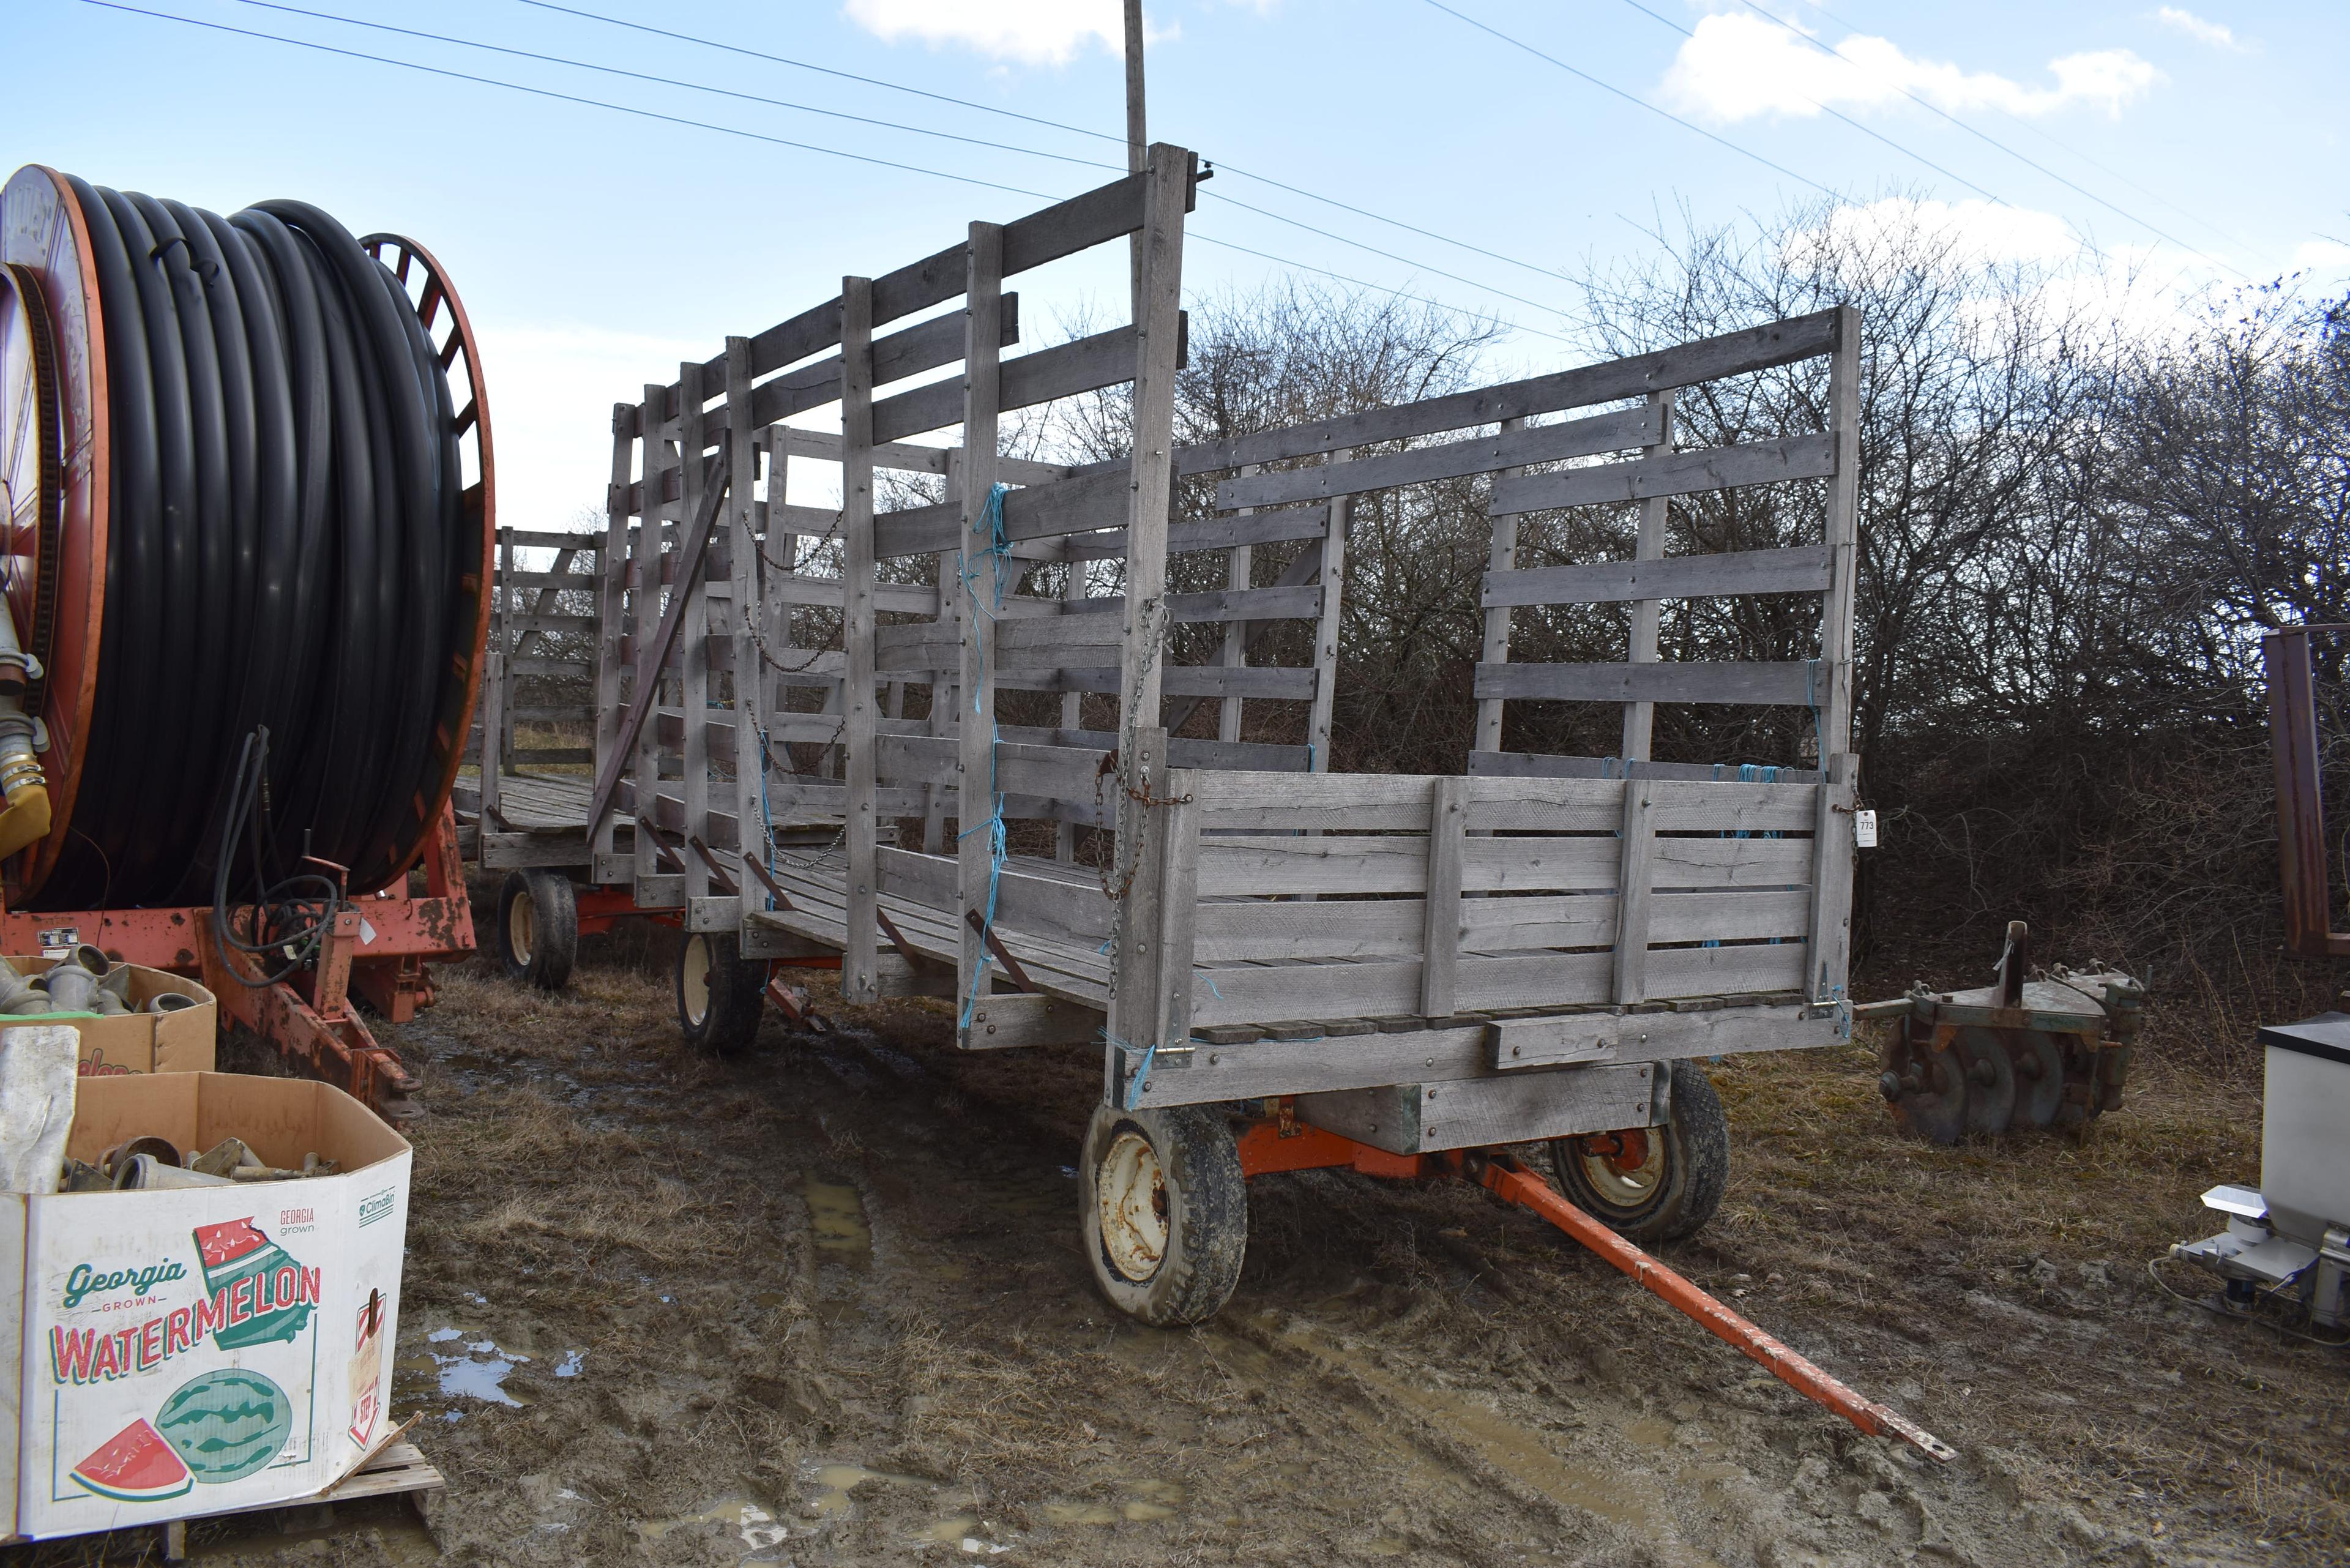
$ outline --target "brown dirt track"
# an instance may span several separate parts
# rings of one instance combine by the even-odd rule
[[[2350,1557],[2344,1392],[2350,1358],[2173,1304],[2147,1281],[2146,1259],[2208,1230],[2195,1194],[2258,1173],[2257,1088],[2166,1071],[2159,1023],[2131,1099],[2089,1136],[1932,1151],[1892,1135],[1866,1050],[1728,1061],[1714,1070],[1734,1128],[1732,1192],[1720,1219],[1668,1259],[1842,1376],[1905,1410],[1962,1450],[1948,1467],[1851,1431],[1534,1220],[1456,1184],[1414,1187],[1325,1172],[1259,1179],[1242,1289],[1215,1323],[1181,1334],[1142,1329],[1099,1302],[1076,1244],[1072,1161],[1099,1072],[1090,1054],[960,1056],[931,1003],[890,1003],[827,1041],[789,1040],[773,1016],[754,1048],[727,1062],[690,1056],[673,1025],[664,937],[591,940],[571,991],[547,997],[506,985],[484,961],[439,976],[441,1004],[395,1037],[424,1082],[395,1407],[452,1483],[430,1537],[390,1503],[198,1526],[199,1554],[223,1563],[1121,1563],[1399,1561],[1418,1564],[2317,1563]],[[18,1559],[91,1561],[93,1543],[58,1543]]]

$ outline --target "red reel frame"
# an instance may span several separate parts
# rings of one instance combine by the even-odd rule
[[[361,248],[390,269],[415,308],[444,372],[454,376],[453,365],[462,357],[468,399],[457,411],[456,427],[468,481],[461,499],[477,564],[463,582],[473,607],[474,622],[466,655],[445,677],[432,741],[439,779],[429,798],[421,794],[414,800],[416,845],[401,862],[391,885],[398,888],[426,854],[428,836],[448,805],[473,724],[491,620],[495,540],[494,452],[484,377],[470,319],[439,261],[420,244],[399,234],[377,232],[360,239]],[[444,307],[448,324],[445,338],[439,330]]]

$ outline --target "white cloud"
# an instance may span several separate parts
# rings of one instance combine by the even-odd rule
[[[2228,26],[2208,20],[2181,8],[2166,5],[2157,11],[2156,17],[2162,24],[2199,42],[2210,47],[2249,53],[2249,46],[2240,41]]]
[[[856,23],[890,44],[910,36],[931,44],[961,44],[992,57],[1035,64],[1063,65],[1092,43],[1115,55],[1123,53],[1123,10],[1119,0],[847,0],[845,14]],[[1174,30],[1159,31],[1146,26],[1147,41],[1176,36]]]
[[[2336,276],[2350,272],[2350,244],[2330,239],[2315,239],[2302,243],[2293,252],[2289,270],[2310,272],[2328,276]]]
[[[674,382],[681,360],[707,358],[718,346],[561,323],[480,324],[478,329],[489,388],[500,522],[516,527],[558,530],[571,528],[583,511],[600,514],[610,464],[612,404],[639,400],[645,382]]]
[[[1690,39],[1681,46],[1663,81],[1665,94],[1678,108],[1731,123],[1772,113],[1810,118],[1825,107],[1871,109],[1895,104],[1905,90],[1951,111],[1990,107],[2034,117],[2080,104],[2114,114],[2166,79],[2154,66],[2125,48],[2067,55],[2048,63],[2054,87],[2030,87],[1992,73],[1971,73],[1951,64],[1913,57],[1886,38],[1854,35],[1836,46],[1843,58],[1824,52],[1772,22],[1749,15],[1717,15],[1700,18]]]

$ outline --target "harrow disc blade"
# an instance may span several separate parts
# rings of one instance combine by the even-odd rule
[[[1968,1132],[1995,1134],[2005,1132],[2011,1125],[2017,1099],[2017,1078],[2006,1037],[2010,1032],[1970,1026],[1960,1032],[1954,1051],[1964,1065],[1967,1080],[1964,1123]]]
[[[2043,1129],[2054,1124],[2064,1103],[2064,1056],[2057,1040],[2046,1032],[2018,1030],[2006,1034],[2014,1081],[2013,1125]]]
[[[1958,1142],[1967,1129],[1969,1085],[1961,1055],[1955,1047],[1938,1051],[1900,1040],[1887,1049],[1886,1062],[1887,1083],[1900,1085],[1888,1098],[1898,1123],[1933,1144],[1947,1146]]]

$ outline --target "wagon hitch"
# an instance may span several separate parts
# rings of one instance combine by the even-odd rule
[[[1506,1154],[1470,1150],[1455,1158],[1460,1175],[1546,1220],[1700,1325],[1744,1354],[1800,1393],[1869,1434],[1899,1438],[1939,1461],[1954,1459],[1957,1450],[1889,1407],[1866,1398],[1566,1199]]]

